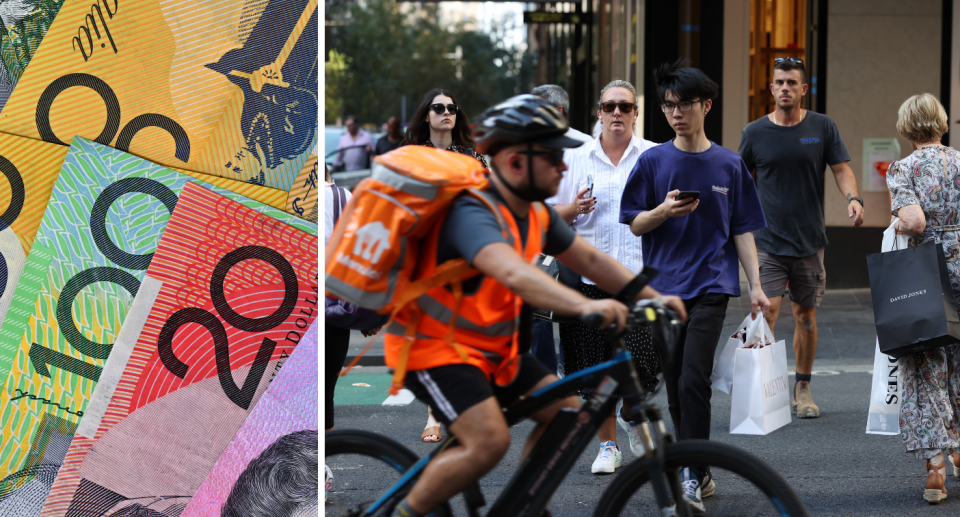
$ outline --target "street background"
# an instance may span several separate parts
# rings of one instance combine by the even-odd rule
[[[798,419],[766,436],[729,435],[730,396],[714,389],[711,439],[747,449],[778,471],[796,490],[812,516],[898,516],[907,515],[952,516],[960,515],[960,480],[949,476],[946,483],[950,497],[938,506],[929,506],[921,497],[926,476],[923,462],[904,452],[899,436],[865,435],[875,340],[872,304],[869,289],[828,291],[818,312],[819,342],[811,387],[815,402],[821,407],[820,419]],[[386,434],[422,456],[435,446],[418,440],[426,419],[426,407],[416,400],[404,405],[383,405],[391,377],[384,367],[363,366],[339,380],[336,395],[336,428],[341,429],[361,429]],[[592,475],[589,469],[599,448],[587,447],[555,496],[550,509],[556,517],[590,515],[613,476]],[[533,424],[526,422],[512,428],[514,440],[503,462],[480,483],[489,504],[494,500],[519,463],[520,449]],[[749,312],[749,298],[731,298],[718,355],[726,339]],[[792,338],[795,325],[785,298],[777,328],[777,339],[785,340],[791,376],[793,367]],[[377,339],[363,362],[370,364],[382,359],[382,341]],[[625,433],[619,429],[618,441],[624,453],[624,465],[633,460]],[[664,390],[652,400],[663,408],[668,427],[672,431]],[[354,356],[367,342],[356,331],[349,355]],[[725,490],[722,477],[716,480],[718,495]],[[364,388],[353,383],[371,384]]]

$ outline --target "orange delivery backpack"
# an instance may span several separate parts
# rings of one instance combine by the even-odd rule
[[[483,165],[473,157],[425,146],[408,145],[374,158],[371,175],[356,186],[351,200],[344,209],[326,247],[325,288],[326,294],[384,314],[394,315],[407,304],[433,288],[469,278],[480,273],[461,258],[448,261],[438,266],[435,274],[424,278],[414,278],[420,256],[420,243],[447,212],[458,196],[473,189],[484,189],[488,184]],[[401,362],[397,365],[391,394],[399,389],[397,378],[402,380],[406,369],[405,361],[415,337],[415,318],[407,328]],[[484,196],[476,195],[500,219],[500,212]],[[465,360],[467,356],[455,343],[451,343]]]

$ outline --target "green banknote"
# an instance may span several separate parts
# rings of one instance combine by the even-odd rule
[[[0,356],[0,368],[8,364],[10,371],[0,395],[0,432],[2,436],[0,455],[0,515],[37,515],[69,445],[141,283],[184,185],[193,178],[123,152],[77,137],[70,148],[0,334],[1,340],[19,345],[12,354]],[[317,235],[317,226],[216,185],[253,186],[210,176],[204,187],[300,230]]]

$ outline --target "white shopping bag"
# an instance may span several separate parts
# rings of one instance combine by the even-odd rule
[[[725,393],[730,394],[733,382],[735,363],[735,349],[758,343],[773,343],[773,335],[761,314],[759,312],[756,319],[751,319],[750,314],[746,317],[736,331],[728,340],[714,368],[710,378],[713,387]]]
[[[877,342],[874,363],[868,420],[866,430],[866,434],[899,435],[899,419],[902,377],[902,372],[899,366],[899,360],[882,353]]]
[[[869,410],[866,434],[899,435],[899,419],[902,378],[902,374],[898,360],[880,352],[878,341],[875,353]],[[908,248],[908,240],[906,236],[896,233],[895,226],[900,220],[896,217],[893,222],[884,232],[881,252]]]
[[[765,435],[791,422],[790,394],[788,384],[785,344],[782,340],[769,345],[750,348],[735,348],[734,388],[732,392],[730,434],[744,434]],[[765,321],[762,317],[758,317],[763,327],[769,332]]]

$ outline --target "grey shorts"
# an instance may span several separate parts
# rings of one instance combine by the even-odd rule
[[[758,249],[758,255],[761,285],[764,294],[768,297],[782,296],[789,282],[790,299],[794,302],[805,307],[818,307],[824,295],[826,279],[823,259],[824,251],[821,247],[815,254],[804,257],[794,257],[774,255]]]

